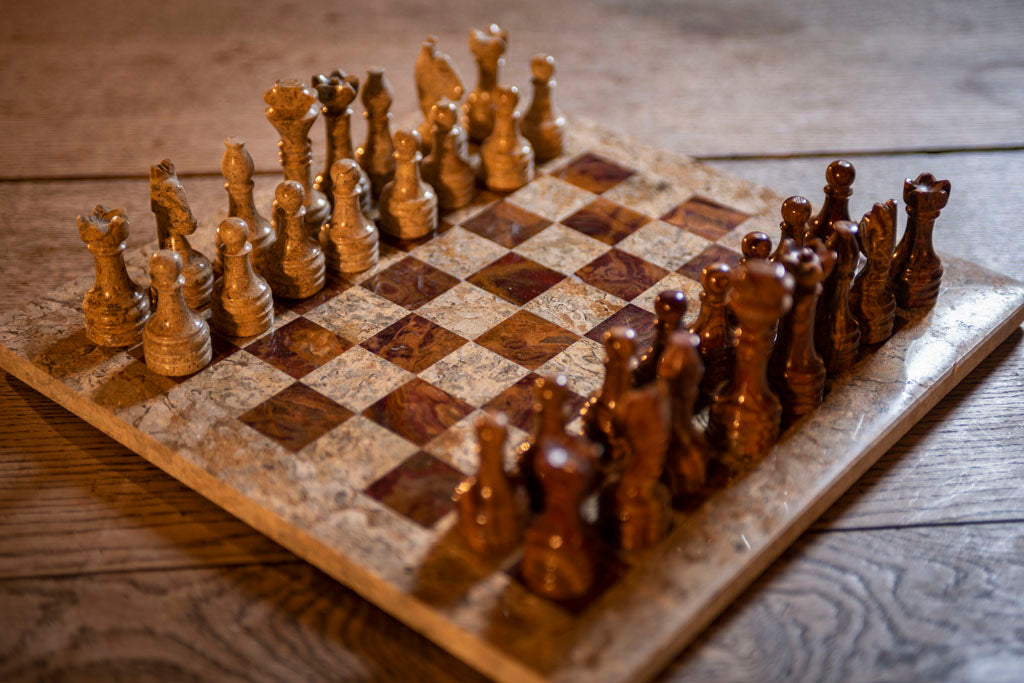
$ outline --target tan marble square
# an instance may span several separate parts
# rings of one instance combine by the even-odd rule
[[[494,204],[501,198],[499,196],[488,191],[480,191],[472,201],[466,206],[448,213],[442,213],[441,218],[442,221],[450,224],[458,224],[480,213]]]
[[[604,349],[600,343],[585,336],[548,361],[535,372],[542,376],[564,373],[568,380],[568,388],[582,396],[588,396],[600,389],[604,378]]]
[[[564,274],[571,274],[609,250],[610,246],[581,233],[559,224],[553,224],[542,232],[532,237],[516,247],[513,251]]]
[[[417,310],[417,314],[468,339],[472,339],[484,333],[517,311],[518,307],[513,304],[468,283],[463,282]]]
[[[306,317],[328,329],[354,344],[360,343],[408,314],[406,309],[362,287],[353,287],[345,292],[310,312]]]
[[[294,378],[249,353],[236,353],[208,367],[183,383],[179,389],[190,394],[197,403],[217,406],[231,416],[236,417],[256,406],[293,383]]]
[[[618,184],[601,196],[650,217],[657,218],[689,197],[691,192],[684,188],[679,188],[668,181],[642,172],[638,172]]]
[[[469,342],[445,357],[420,374],[421,378],[476,407],[479,407],[526,375],[529,371],[520,365],[504,358],[474,342]]]
[[[424,450],[466,474],[475,474],[478,468],[479,459],[477,438],[475,428],[476,421],[482,415],[482,411],[478,410],[467,416],[424,446]],[[514,466],[519,448],[529,437],[529,433],[509,424],[507,437],[503,449],[505,467],[507,471]]]
[[[700,296],[702,289],[700,283],[688,277],[678,273],[671,273],[631,302],[637,306],[654,314],[654,303],[656,295],[664,290],[671,289],[683,291],[687,299],[687,311],[683,322],[684,326],[689,327],[695,322],[700,310]]]
[[[618,243],[618,248],[670,270],[675,270],[691,260],[710,244],[709,240],[659,220],[655,220],[648,223]]]
[[[302,379],[303,383],[334,400],[356,413],[360,412],[412,378],[413,374],[360,346],[355,346]]]
[[[326,485],[332,482],[342,482],[346,488],[353,491],[360,490],[380,477],[418,450],[414,444],[360,415],[356,415],[324,435],[295,454],[294,476],[310,485]]]
[[[490,240],[459,227],[455,227],[411,251],[411,255],[445,272],[460,278],[466,278],[506,253],[506,248]]]
[[[595,199],[595,194],[552,176],[543,175],[507,197],[508,201],[552,221],[558,221],[570,215]]]
[[[537,297],[523,308],[582,336],[626,305],[625,301],[613,295],[588,284],[575,277],[569,277]]]
[[[779,224],[781,219],[778,215],[762,214],[750,217],[724,236],[718,239],[716,243],[741,253],[741,245],[743,237],[751,231],[760,231],[765,233],[772,239],[773,251],[782,235]]]

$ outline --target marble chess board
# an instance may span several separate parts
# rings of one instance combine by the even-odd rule
[[[738,262],[741,237],[758,229],[777,239],[780,197],[771,191],[585,124],[574,124],[565,155],[541,167],[534,182],[505,197],[484,193],[471,206],[444,216],[438,235],[409,244],[383,243],[378,267],[350,279],[332,279],[320,294],[303,301],[277,301],[274,330],[256,339],[214,338],[215,361],[194,376],[171,379],[148,372],[139,347],[125,350],[95,347],[85,339],[80,303],[92,278],[79,279],[0,321],[0,365],[175,477],[485,673],[499,680],[632,680],[652,677],[893,443],[1024,319],[1024,285],[959,260],[944,257],[946,272],[937,307],[921,318],[901,321],[896,334],[833,384],[822,408],[784,433],[776,447],[744,477],[718,492],[696,511],[677,515],[669,537],[652,549],[631,555],[606,549],[596,590],[571,604],[557,604],[531,594],[518,578],[519,551],[492,561],[469,552],[454,529],[453,487],[476,468],[472,424],[482,410],[501,409],[511,418],[507,458],[528,435],[533,380],[539,375],[566,373],[577,408],[599,387],[603,376],[601,333],[615,325],[633,326],[642,345],[653,337],[653,299],[662,288],[681,288],[691,300],[689,324],[697,314],[701,267],[716,261]],[[129,272],[144,283],[147,248],[130,256]]]

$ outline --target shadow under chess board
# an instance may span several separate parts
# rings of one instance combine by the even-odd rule
[[[519,580],[519,551],[493,561],[470,553],[454,529],[453,487],[476,467],[472,423],[484,409],[502,409],[511,420],[508,454],[527,436],[531,382],[539,375],[566,373],[575,407],[600,386],[603,370],[600,334],[618,323],[634,326],[643,345],[653,336],[653,294],[665,288],[682,289],[695,302],[701,267],[715,261],[736,262],[741,236],[759,229],[778,239],[777,213],[781,198],[763,188],[578,123],[566,154],[544,166],[536,181],[505,197],[484,193],[472,206],[444,216],[439,234],[415,242],[382,244],[380,264],[356,277],[331,280],[322,293],[303,301],[277,301],[275,329],[254,340],[214,338],[214,362],[194,376],[171,379],[149,372],[138,349],[104,349],[85,341],[80,303],[89,280],[76,281],[0,321],[0,360],[4,368],[489,675],[504,680],[631,680],[652,675],[722,609],[875,460],[1024,319],[1024,286],[960,260],[948,259],[939,303],[926,316],[908,323],[834,384],[822,408],[787,431],[777,446],[746,475],[691,513],[677,515],[668,539],[641,554],[606,552],[600,579],[591,594],[570,604],[557,604],[531,594]],[[129,269],[139,281],[146,253],[132,256]]]

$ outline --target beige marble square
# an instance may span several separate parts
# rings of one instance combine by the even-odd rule
[[[656,295],[665,289],[674,289],[683,291],[687,299],[687,311],[684,317],[684,326],[689,327],[695,322],[700,310],[700,296],[702,292],[702,288],[699,282],[678,273],[671,273],[658,282],[645,292],[636,298],[632,303],[645,310],[654,313],[654,303]]]
[[[575,277],[569,277],[540,295],[527,304],[524,309],[536,314],[562,327],[582,336],[625,306],[627,302],[613,295],[596,288]]]
[[[564,373],[568,380],[568,385],[571,390],[582,396],[588,396],[600,389],[604,378],[604,350],[601,344],[588,338],[583,337],[540,367],[536,373],[542,376]]]
[[[476,338],[516,312],[517,306],[466,282],[461,282],[453,288],[417,310],[417,314],[468,339]]]
[[[406,309],[360,286],[355,286],[313,310],[304,317],[332,331],[353,344],[360,343],[408,314]]]
[[[357,415],[350,418],[294,455],[294,476],[310,485],[317,484],[325,486],[332,482],[339,482],[351,490],[360,490],[385,474],[415,452],[418,448],[410,442],[364,417]]]
[[[360,346],[354,346],[303,378],[302,383],[314,389],[356,413],[360,412],[401,385],[410,380],[414,375]]]
[[[772,239],[773,250],[778,244],[781,234],[780,223],[781,217],[769,214],[761,214],[750,217],[727,234],[715,241],[721,245],[741,253],[741,245],[743,237],[750,232],[759,231],[766,233]]]
[[[196,403],[216,406],[232,417],[236,417],[258,405],[294,382],[292,377],[249,353],[241,351],[217,362],[190,378],[174,391],[187,392]]]
[[[769,189],[722,173],[708,166],[698,163],[690,163],[678,167],[673,171],[667,168],[659,169],[665,179],[687,196],[696,194],[728,207],[751,214],[757,214],[769,211],[778,211],[777,196]]]
[[[488,192],[479,192],[475,198],[466,206],[449,213],[445,213],[441,215],[441,221],[453,225],[459,224],[488,208],[499,200],[499,196]]]
[[[552,221],[556,222],[572,214],[595,199],[597,195],[552,176],[543,175],[507,197],[507,201]]]
[[[611,249],[610,245],[605,244],[582,233],[560,224],[554,224],[516,247],[514,251],[541,264],[560,272],[569,275]]]
[[[475,424],[484,411],[477,410],[467,416],[424,446],[424,450],[466,474],[475,474],[479,465],[478,447]],[[509,470],[516,462],[518,452],[523,443],[529,439],[529,433],[509,424],[507,437],[503,449],[505,469]]]
[[[492,241],[457,226],[412,250],[411,255],[444,271],[459,278],[466,278],[506,253],[506,248]]]
[[[669,210],[689,198],[692,192],[685,188],[681,188],[662,178],[656,177],[643,172],[638,172],[618,184],[603,194],[602,197],[653,218],[659,218]]]
[[[469,342],[436,363],[419,375],[423,379],[474,406],[479,407],[526,375],[528,370],[473,342]]]
[[[710,244],[709,240],[673,225],[656,219],[648,223],[618,243],[616,247],[669,270],[676,270],[696,256]]]

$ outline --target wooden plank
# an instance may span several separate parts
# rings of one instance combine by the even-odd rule
[[[1013,0],[866,2],[837,6],[799,0],[760,5],[741,0],[704,4],[607,0],[601,4],[543,0],[515,3],[461,3],[424,7],[410,0],[351,4],[314,0],[292,6],[235,1],[211,4],[195,0],[156,6],[101,0],[86,4],[69,2],[8,7],[0,42],[0,123],[8,134],[0,151],[0,177],[19,177],[145,174],[147,166],[169,155],[183,172],[216,171],[226,135],[249,137],[258,169],[276,167],[275,133],[263,117],[262,92],[280,77],[304,78],[337,65],[359,73],[372,62],[388,67],[396,92],[395,113],[415,112],[411,72],[421,38],[433,32],[452,56],[468,90],[476,76],[465,43],[466,28],[498,21],[512,33],[504,80],[528,88],[527,61],[537,51],[553,52],[559,59],[559,99],[569,112],[587,114],[660,147],[690,154],[782,153],[823,150],[903,149],[1020,144],[1024,120],[1024,70],[1019,65],[1022,7]],[[318,125],[313,134],[319,147],[322,133]]]

